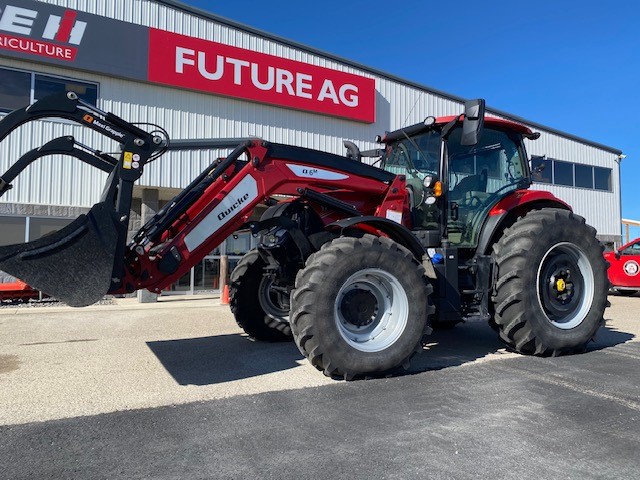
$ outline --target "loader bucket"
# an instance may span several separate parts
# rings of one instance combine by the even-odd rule
[[[118,226],[114,217],[115,213],[113,208],[104,203],[97,203],[86,215],[82,215],[62,229],[32,242],[0,247],[0,269],[26,282],[32,286],[74,307],[87,306],[100,300],[110,288],[116,250],[118,245]]]

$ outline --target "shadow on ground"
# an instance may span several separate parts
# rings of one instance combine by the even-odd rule
[[[149,347],[169,373],[180,385],[207,385],[228,382],[295,368],[304,359],[293,342],[285,343],[254,342],[244,335],[233,334],[208,337],[148,342]],[[492,360],[498,360],[502,356],[510,357],[514,356],[499,339],[497,334],[485,322],[470,322],[445,331],[436,331],[428,337],[427,344],[422,354],[415,356],[406,374],[413,374],[463,365],[490,356]],[[599,331],[595,341],[588,345],[586,353],[612,347],[632,340],[634,335],[605,326]]]
[[[477,321],[460,324],[451,329],[434,331],[427,339],[427,343],[421,355],[414,357],[408,372],[410,374],[462,365],[495,354],[506,354],[505,346],[499,339],[497,334],[486,323]]]
[[[207,385],[228,382],[294,368],[304,359],[293,342],[287,343],[277,343],[255,342],[240,334],[233,334],[207,337],[149,342],[146,343],[162,364],[180,385]]]
[[[605,327],[599,329],[595,337],[594,342],[591,342],[587,347],[587,352],[600,350],[618,345],[630,341],[635,338],[634,334],[616,329],[610,326],[605,325]],[[611,322],[611,320],[606,320],[606,322]]]

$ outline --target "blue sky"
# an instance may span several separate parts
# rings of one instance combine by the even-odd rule
[[[188,4],[251,26],[434,88],[467,98],[485,97],[489,106],[622,150],[627,156],[622,165],[622,217],[640,220],[640,202],[637,183],[640,178],[640,4],[626,0],[620,2],[543,0],[535,2],[497,1],[436,2],[427,0],[399,2],[325,0],[318,2],[245,0],[241,2],[186,0]],[[640,227],[631,230],[632,237],[640,236]]]

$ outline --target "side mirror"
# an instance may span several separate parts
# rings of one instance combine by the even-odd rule
[[[463,129],[461,141],[461,144],[465,146],[472,146],[478,143],[482,130],[484,122],[485,110],[485,99],[478,99],[465,102],[465,115],[463,123]]]
[[[616,250],[614,253],[614,256],[618,261],[621,257],[621,252],[620,250]]]

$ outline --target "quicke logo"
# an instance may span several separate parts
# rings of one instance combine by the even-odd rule
[[[223,219],[233,212],[249,198],[249,194],[247,193],[235,201],[230,207],[223,211],[218,214],[218,220],[222,220]]]

